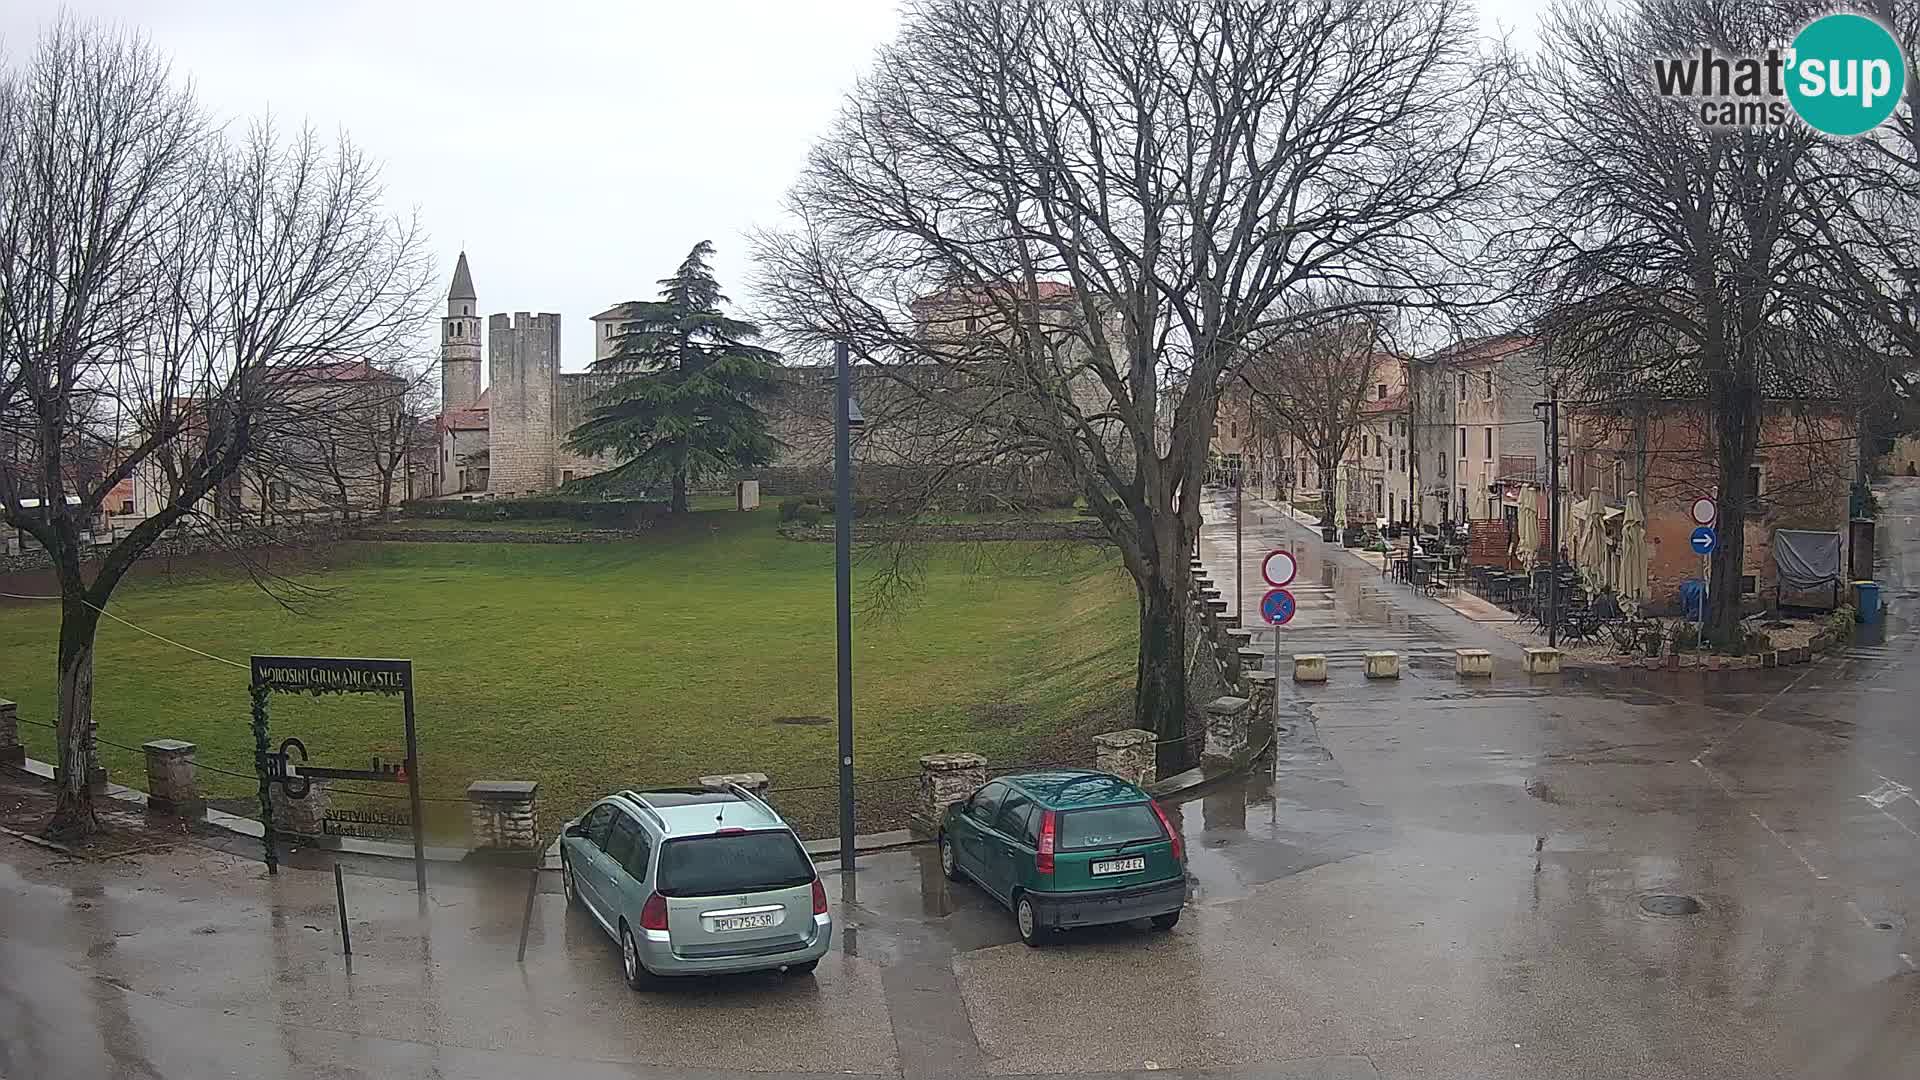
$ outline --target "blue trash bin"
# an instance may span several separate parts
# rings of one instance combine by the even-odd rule
[[[1706,595],[1706,582],[1700,579],[1686,579],[1681,582],[1679,593],[1683,614],[1687,619],[1697,621],[1701,619]]]
[[[1880,587],[1877,582],[1863,580],[1853,582],[1856,611],[1856,621],[1865,624],[1873,624],[1879,621],[1881,614]]]

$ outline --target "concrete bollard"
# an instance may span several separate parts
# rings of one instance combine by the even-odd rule
[[[696,783],[701,787],[711,791],[720,792],[727,790],[728,785],[737,785],[763,800],[768,798],[771,786],[769,776],[762,772],[743,772],[739,773],[704,775],[697,778]]]
[[[1398,679],[1400,675],[1398,653],[1393,651],[1370,651],[1365,654],[1365,674],[1367,679]]]
[[[1456,675],[1464,677],[1490,677],[1493,673],[1493,662],[1491,652],[1483,649],[1456,649]]]
[[[1248,723],[1250,712],[1249,698],[1224,696],[1209,703],[1205,709],[1207,720],[1203,756],[1205,760],[1218,764],[1236,764],[1243,760],[1248,748]]]
[[[1096,768],[1144,787],[1154,782],[1157,777],[1157,770],[1154,733],[1141,729],[1125,729],[1120,731],[1098,734],[1093,737],[1096,753]]]
[[[1294,681],[1300,683],[1322,683],[1328,680],[1327,658],[1321,654],[1296,654],[1292,657],[1294,666],[1293,677]]]
[[[988,780],[986,759],[976,752],[924,754],[920,759],[919,789],[915,809],[910,819],[910,826],[922,835],[931,836],[939,831],[949,806],[967,799]]]
[[[537,811],[537,781],[489,781],[472,781],[467,790],[471,846],[478,850],[532,852],[541,850]]]
[[[195,761],[196,746],[192,743],[171,739],[160,739],[142,743],[147,777],[148,808],[155,812],[184,816],[196,815],[205,806],[198,792]]]
[[[1524,649],[1525,659],[1525,672],[1530,675],[1557,674],[1561,672],[1562,654],[1558,648],[1536,647],[1528,647]]]
[[[25,750],[19,739],[18,732],[17,705],[13,701],[0,699],[0,765],[23,766],[25,759]]]

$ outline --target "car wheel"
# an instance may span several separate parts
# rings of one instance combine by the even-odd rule
[[[1040,926],[1036,909],[1029,896],[1023,894],[1015,901],[1015,917],[1021,939],[1028,946],[1038,948],[1048,943],[1052,936],[1052,931]]]
[[[645,966],[638,953],[637,946],[630,929],[623,920],[620,925],[620,936],[623,972],[627,985],[633,990],[643,990],[655,988],[658,984],[658,979]]]
[[[562,876],[563,893],[569,907],[577,907],[581,906],[580,896],[575,882],[572,868],[569,861],[563,857],[561,870]]]
[[[1167,931],[1173,929],[1179,922],[1182,911],[1176,910],[1170,913],[1150,917],[1154,929],[1158,931]]]
[[[818,966],[820,960],[816,959],[805,962],[789,965],[783,970],[788,977],[797,977],[813,975]]]
[[[951,881],[959,881],[963,878],[957,863],[957,857],[952,844],[946,833],[942,832],[939,837],[938,843],[941,864],[944,875]]]

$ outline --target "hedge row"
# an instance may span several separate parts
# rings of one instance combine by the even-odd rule
[[[585,522],[601,528],[645,529],[669,514],[668,504],[661,501],[634,499],[591,499],[549,496],[530,498],[491,500],[441,500],[409,502],[402,506],[402,515],[408,517],[476,521],[531,519],[561,519]]]

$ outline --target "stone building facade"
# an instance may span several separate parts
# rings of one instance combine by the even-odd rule
[[[587,417],[594,391],[606,380],[589,372],[561,372],[562,317],[555,313],[495,313],[488,320],[483,343],[477,294],[464,251],[458,258],[442,324],[440,442],[433,492],[440,497],[515,496],[549,492],[574,479],[610,468],[615,462],[605,455],[583,456],[564,448],[567,435]],[[482,390],[480,368],[483,344],[487,361],[487,383]]]
[[[1597,491],[1608,508],[1621,508],[1628,492],[1641,491],[1647,519],[1650,592],[1656,610],[1677,609],[1681,582],[1704,575],[1703,559],[1690,548],[1692,502],[1703,495],[1722,502],[1710,423],[1697,401],[1658,401],[1639,415],[1566,411],[1570,449],[1564,482],[1567,497],[1577,500]],[[1772,536],[1778,528],[1838,533],[1842,547],[1841,567],[1849,566],[1848,481],[1853,475],[1858,451],[1855,420],[1839,407],[1774,400],[1765,405],[1756,456],[1746,481],[1749,510],[1744,536],[1742,594],[1757,603],[1774,601],[1777,577]],[[1819,607],[1832,602],[1832,597],[1784,595],[1782,601]],[[1618,517],[1608,517],[1609,542],[1617,539]]]

